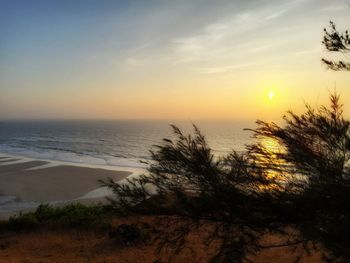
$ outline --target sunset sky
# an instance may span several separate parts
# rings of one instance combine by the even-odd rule
[[[350,114],[350,72],[333,72],[328,70],[319,62],[322,57],[333,58],[332,54],[326,53],[321,43],[324,27],[328,27],[328,21],[333,20],[341,31],[350,28],[350,6],[347,0],[245,0],[210,1],[206,0],[151,1],[45,0],[0,0],[0,119],[72,118],[111,119],[248,119],[263,118],[269,120],[277,119],[284,110],[293,109],[300,111],[305,101],[317,106],[325,101],[329,91],[336,87],[346,105],[345,111]]]

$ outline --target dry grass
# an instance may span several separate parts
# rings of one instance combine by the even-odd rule
[[[112,225],[116,227],[121,224],[137,224],[148,237],[129,245],[118,244],[114,239],[109,238],[108,233],[104,231],[63,229],[59,230],[54,230],[42,229],[30,232],[9,232],[0,236],[0,262],[114,262],[119,263],[144,262],[148,263],[159,262],[169,262],[169,258],[173,263],[182,262],[207,262],[214,256],[220,242],[215,241],[207,247],[203,242],[210,229],[211,225],[207,223],[190,232],[186,239],[186,245],[179,253],[175,253],[170,247],[165,247],[159,254],[157,250],[159,243],[155,238],[160,234],[172,233],[176,227],[176,218],[170,218],[162,216],[129,216],[131,217],[117,218],[113,219]],[[274,262],[279,262],[283,263],[292,262],[300,258],[298,262],[323,262],[319,248],[309,250],[305,249],[301,244],[294,247],[280,247],[262,250],[256,256],[252,255],[247,258],[253,262],[259,262],[263,263]],[[263,243],[267,244],[271,242],[276,243],[281,237],[271,235],[264,237]]]

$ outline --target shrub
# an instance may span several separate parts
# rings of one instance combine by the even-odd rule
[[[33,212],[23,213],[10,217],[9,220],[2,225],[2,229],[19,230],[33,230],[43,226],[50,227],[67,227],[82,228],[94,226],[95,227],[108,227],[108,223],[113,212],[110,207],[102,206],[87,206],[77,203],[75,204],[70,204],[63,206],[53,206],[46,204],[42,204]]]
[[[40,226],[40,222],[37,219],[34,213],[20,213],[19,215],[10,217],[7,223],[8,224],[6,224],[2,226],[11,230],[32,230],[37,228]]]

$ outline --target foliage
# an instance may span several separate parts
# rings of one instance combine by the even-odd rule
[[[68,227],[81,228],[94,226],[97,227],[106,227],[108,219],[111,214],[111,208],[104,206],[87,206],[77,203],[75,204],[70,204],[63,206],[53,206],[46,204],[42,204],[33,212],[23,213],[10,217],[8,221],[1,225],[2,230],[10,229],[11,230],[32,230],[43,226],[58,227]]]
[[[40,226],[40,222],[37,219],[34,213],[20,213],[19,215],[10,217],[8,221],[2,225],[2,229],[21,230],[30,230],[38,228]]]
[[[346,54],[350,52],[350,39],[349,34],[347,30],[343,33],[339,33],[336,28],[336,26],[334,22],[330,21],[330,30],[324,29],[324,35],[323,40],[322,42],[326,49],[327,50],[331,52],[339,52],[342,54]],[[330,60],[323,58],[322,61],[328,68],[337,71],[343,70],[346,71],[350,71],[350,63],[345,61],[336,61]]]
[[[259,237],[267,233],[283,233],[286,226],[295,225],[300,231],[300,235],[291,236],[287,231],[288,242],[277,246],[291,246],[310,240],[320,242],[333,253],[333,259],[350,259],[345,251],[350,251],[350,213],[348,208],[350,204],[349,170],[347,164],[350,158],[350,136],[349,123],[344,117],[338,94],[330,94],[330,106],[324,106],[315,109],[307,104],[305,113],[299,115],[289,111],[284,118],[285,124],[281,127],[274,123],[258,121],[256,129],[252,130],[255,142],[247,146],[247,151],[242,153],[235,151],[221,158],[214,156],[204,137],[195,125],[193,135],[184,135],[177,127],[172,126],[175,136],[174,140],[166,139],[151,152],[152,158],[147,173],[137,178],[130,179],[127,184],[121,185],[110,180],[101,182],[115,192],[115,198],[111,199],[113,206],[126,212],[137,213],[144,212],[173,215],[193,219],[192,223],[187,223],[179,229],[179,234],[173,243],[176,251],[183,246],[185,238],[191,229],[202,220],[210,221],[216,226],[210,236],[220,239],[222,243],[221,247],[213,261],[218,262],[238,262],[248,254],[264,247],[259,243]],[[278,147],[269,147],[265,140],[276,142]]]
[[[350,123],[343,118],[343,114],[342,105],[339,101],[339,95],[335,94],[330,94],[330,106],[322,106],[318,109],[314,109],[307,105],[305,113],[299,115],[289,110],[284,117],[285,125],[280,127],[274,123],[268,123],[261,121],[257,122],[258,128],[253,130],[255,138],[262,140],[266,138],[277,141],[278,145],[284,149],[275,156],[275,163],[285,163],[287,167],[282,167],[285,171],[287,168],[289,173],[293,172],[297,172],[300,177],[304,176],[302,187],[318,188],[323,191],[325,187],[348,184],[350,179],[347,164],[350,158]],[[271,158],[271,151],[264,152],[264,146],[258,145],[247,147],[252,152],[258,153],[265,158]]]
[[[292,180],[288,181],[289,189],[288,197],[289,205],[282,207],[284,212],[293,224],[297,225],[303,235],[312,240],[318,241],[331,251],[335,257],[340,257],[344,260],[349,260],[350,238],[350,186],[349,164],[350,156],[350,122],[343,117],[342,105],[339,100],[339,94],[330,94],[330,105],[314,109],[307,105],[305,113],[299,115],[290,111],[284,116],[285,124],[282,128],[274,123],[258,122],[258,127],[254,131],[254,137],[260,140],[267,138],[277,141],[283,150],[274,155],[275,163],[283,163],[281,170],[286,174],[293,174]],[[260,154],[260,158],[271,158],[271,152],[261,149],[260,144],[248,147],[251,152]],[[278,204],[280,199],[275,199]],[[281,216],[277,219],[282,220]]]
[[[151,151],[152,160],[149,164],[148,173],[137,178],[129,179],[127,184],[116,184],[112,180],[102,181],[103,185],[110,187],[118,197],[111,202],[117,207],[137,210],[139,202],[145,202],[155,194],[164,198],[171,196],[177,208],[171,207],[179,214],[204,219],[209,217],[227,221],[233,221],[232,214],[239,210],[241,214],[245,207],[241,205],[242,198],[247,202],[251,202],[258,197],[262,198],[267,193],[263,193],[258,189],[264,185],[268,187],[272,182],[266,178],[265,170],[261,168],[245,154],[234,152],[222,159],[216,159],[198,128],[194,125],[194,135],[185,136],[176,126],[172,127],[177,140],[163,139],[163,145],[156,146],[157,151]]]
[[[149,164],[148,173],[137,178],[129,179],[127,184],[120,185],[112,180],[102,181],[103,185],[111,188],[115,194],[116,198],[110,200],[117,209],[137,213],[143,212],[173,215],[178,215],[196,220],[210,220],[217,223],[214,233],[220,233],[224,242],[217,258],[226,255],[229,247],[237,247],[236,236],[245,233],[251,232],[253,228],[265,228],[268,224],[268,219],[261,216],[265,207],[259,205],[262,199],[268,201],[275,191],[263,192],[258,189],[263,186],[268,187],[271,183],[266,177],[266,171],[262,169],[244,153],[233,152],[224,158],[220,159],[215,158],[204,137],[196,126],[194,126],[194,134],[186,136],[175,126],[172,127],[177,140],[163,139],[163,145],[155,146],[156,150],[151,151],[152,160]],[[254,235],[244,235],[244,242],[239,242],[240,246],[246,243],[255,244]],[[185,236],[180,236],[174,244],[183,244],[179,239],[184,238],[189,233],[186,231],[178,231]],[[242,224],[252,226],[248,229],[241,228]],[[238,258],[244,255],[243,248]],[[173,240],[170,236],[167,240]]]

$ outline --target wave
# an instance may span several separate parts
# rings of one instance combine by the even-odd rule
[[[58,161],[70,163],[77,163],[93,165],[102,165],[123,167],[138,168],[146,168],[146,165],[141,162],[145,161],[149,158],[126,158],[121,155],[113,155],[103,154],[99,155],[88,152],[78,152],[71,150],[65,150],[58,148],[34,148],[14,147],[2,144],[0,144],[0,152],[4,154],[9,154],[21,156],[36,159],[52,161]]]

